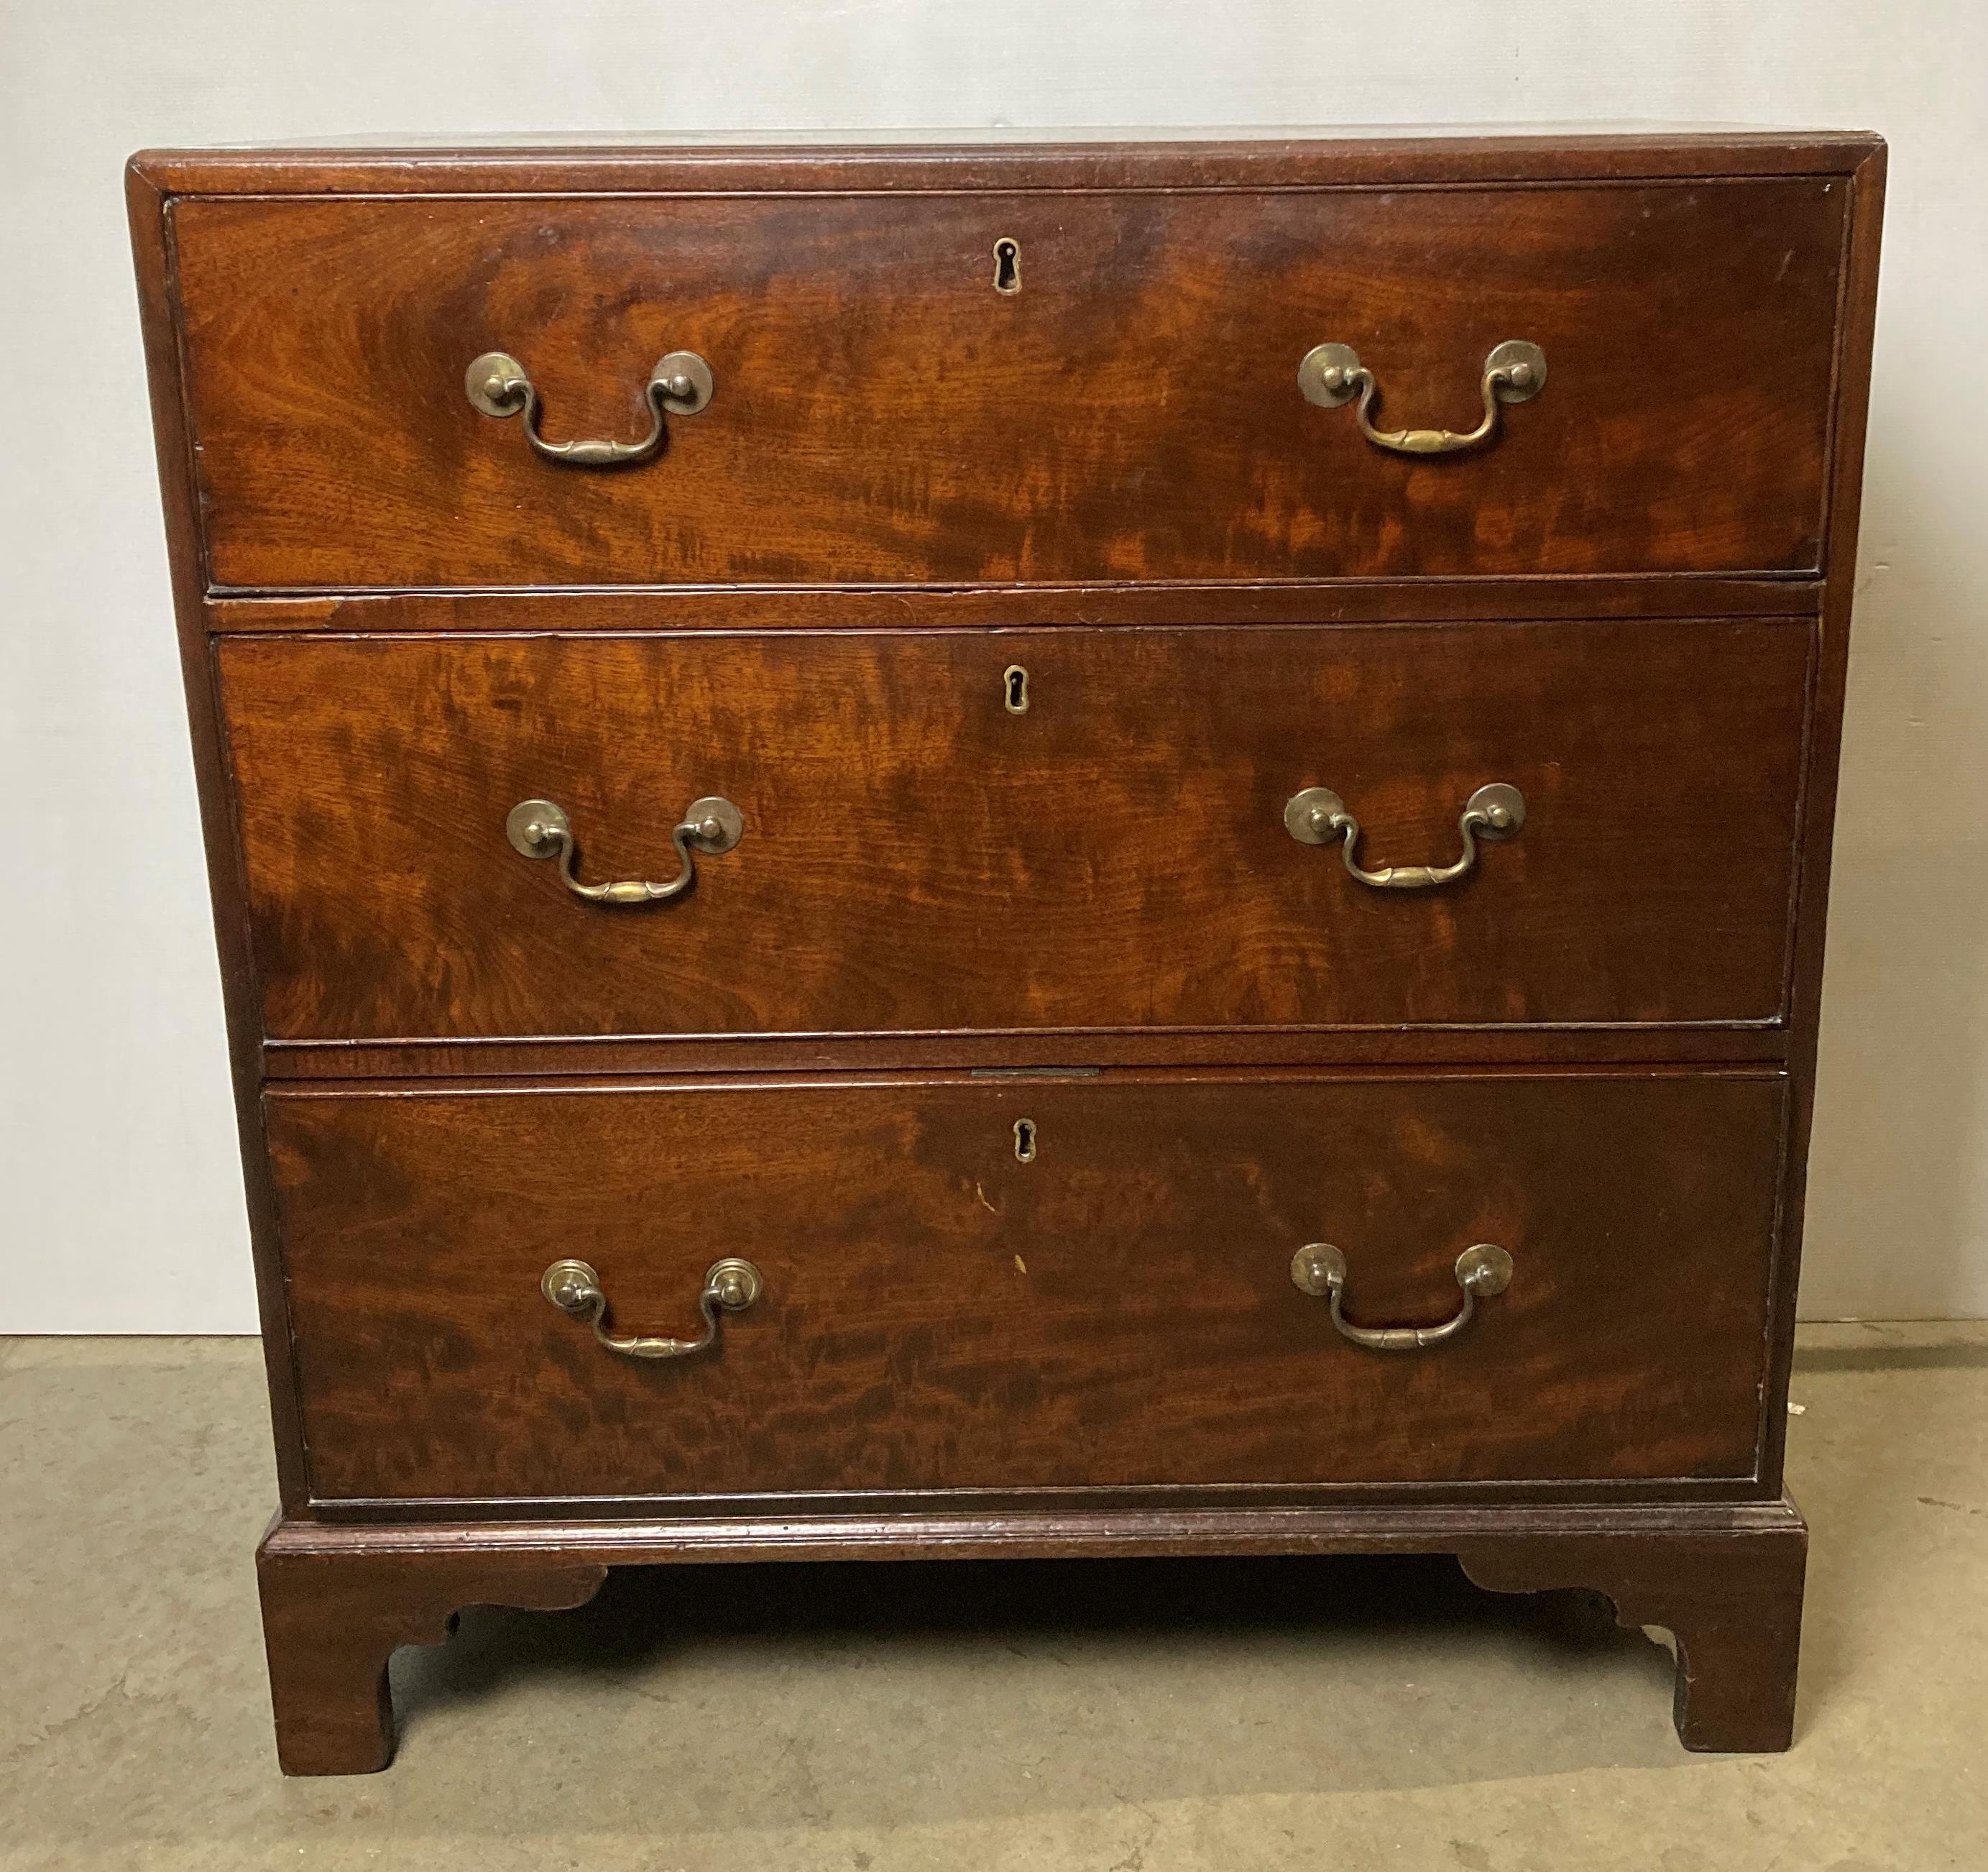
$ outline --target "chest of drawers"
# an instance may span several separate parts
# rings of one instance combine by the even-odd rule
[[[471,1603],[575,1605],[617,1564],[791,1558],[1440,1552],[1496,1589],[1590,1586],[1679,1640],[1679,1730],[1692,1747],[1771,1749],[1790,1739],[1806,1535],[1780,1466],[1882,198],[1883,148],[1871,137],[1753,135],[607,151],[147,154],[129,191],[268,1355],[282,1511],[258,1555],[281,1759],[293,1773],[377,1769],[391,1752],[385,1660]]]

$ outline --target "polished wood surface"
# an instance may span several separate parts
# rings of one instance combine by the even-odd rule
[[[193,476],[193,446],[181,391],[167,192],[135,161],[127,171],[126,187],[181,669],[215,940],[245,1207],[255,1258],[258,1317],[263,1346],[279,1500],[287,1507],[304,1498],[303,1459],[281,1282],[273,1276],[275,1227],[270,1179],[261,1124],[262,1016],[255,980],[232,804],[232,785],[222,744],[214,666],[202,600],[204,557]]]
[[[457,1612],[468,1605],[494,1603],[542,1610],[565,1610],[587,1602],[605,1580],[607,1568],[596,1561],[509,1565],[499,1555],[446,1552],[326,1555],[283,1540],[279,1526],[257,1550],[257,1565],[279,1760],[286,1774],[303,1776],[376,1772],[390,1762],[396,1741],[387,1667],[392,1650],[403,1644],[441,1643],[452,1633]]]
[[[1665,181],[1814,176],[1868,182],[1883,162],[1884,144],[1871,132],[1662,125],[1489,128],[1408,125],[1210,130],[1071,127],[1052,137],[1016,127],[953,132],[941,144],[918,132],[866,133],[860,143],[835,133],[704,134],[661,141],[635,139],[573,144],[553,137],[494,137],[401,144],[147,150],[131,158],[132,174],[165,197],[639,195],[1141,190],[1452,188],[1461,184]]]
[[[1822,997],[1829,886],[1843,735],[1852,611],[1858,587],[1858,530],[1886,180],[1886,152],[1879,144],[1859,167],[1854,184],[1856,210],[1851,223],[1832,459],[1832,507],[1814,713],[1807,760],[1787,1058],[1794,1095],[1792,1119],[1783,1171],[1783,1213],[1790,1233],[1777,1265],[1770,1346],[1770,1400],[1786,1397],[1792,1360]],[[1780,1475],[1787,1427],[1786,1413],[1770,1408],[1765,1451],[1770,1474]]]
[[[1846,190],[1834,178],[1684,184],[1395,191],[958,193],[657,198],[188,200],[172,215],[191,408],[212,580],[232,587],[768,582],[853,583],[1813,570],[1818,564]],[[1505,416],[1496,445],[1455,459],[1390,455],[1361,439],[1350,410],[1315,408],[1297,388],[1298,361],[1327,339],[1352,344],[1381,382],[1387,423],[1470,428],[1486,354],[1514,337],[1544,348],[1547,389]],[[641,389],[658,356],[685,349],[710,361],[718,392],[702,415],[673,419],[659,459],[610,473],[547,463],[528,449],[519,423],[478,415],[463,394],[464,369],[481,352],[514,354],[541,388],[551,437],[634,438],[648,428]],[[1019,244],[1022,289],[996,292],[994,244]]]
[[[228,640],[218,653],[269,1033],[285,1039],[1773,1021],[1781,1017],[1812,625],[1801,619],[1513,625],[589,638]],[[572,816],[585,878],[671,876],[669,829],[693,799],[715,793],[737,803],[747,829],[735,851],[702,859],[688,897],[634,909],[580,902],[505,841],[505,815],[521,799],[551,798]],[[1284,804],[1303,786],[1332,786],[1363,824],[1362,863],[1447,863],[1462,849],[1456,820],[1473,790],[1493,780],[1520,787],[1529,815],[1518,836],[1484,849],[1474,875],[1428,891],[1374,890],[1347,875],[1338,848],[1300,845],[1285,829]],[[1028,671],[1028,713],[1006,712],[1004,670]]]
[[[321,1498],[733,1494],[1243,1483],[1373,1484],[1751,1476],[1755,1462],[1783,1086],[1777,1075],[1000,1081],[901,1084],[272,1095],[267,1110],[313,1492]],[[734,1254],[759,1267],[766,1291],[700,1357],[652,1363],[616,1357],[538,1291],[546,1265],[576,1255],[598,1269],[617,1332],[687,1335],[706,1267]],[[1347,1255],[1347,1315],[1357,1325],[1436,1325],[1457,1312],[1456,1258],[1476,1241],[1504,1246],[1517,1271],[1458,1339],[1412,1355],[1356,1347],[1290,1277],[1295,1250],[1324,1240]],[[1018,1161],[1015,1124],[1033,1126],[1035,1159]]]
[[[1499,1590],[1598,1587],[1679,1640],[1679,1732],[1691,1746],[1777,1748],[1790,1735],[1802,1523],[1780,1493],[1885,157],[1860,133],[1294,136],[1188,143],[154,152],[127,178],[182,659],[204,817],[269,1373],[282,1515],[262,1550],[265,1628],[286,1767],[323,1773],[377,1767],[390,1748],[384,1663],[395,1644],[433,1640],[455,1604],[576,1603],[604,1566],[672,1560],[944,1555],[1447,1552]],[[823,827],[732,950],[746,990],[702,1032],[647,1038],[620,1017],[691,999],[500,842],[536,894],[484,906],[429,892],[435,845],[460,834],[499,772],[488,750],[425,763],[381,720],[412,699],[445,746],[508,719],[498,739],[639,810],[580,823],[587,876],[617,839],[632,866],[670,819],[678,726],[664,703],[789,787],[788,745],[760,743],[782,696],[797,750],[833,742],[815,793],[867,827],[953,785],[965,850],[1060,888],[1053,927],[966,878],[996,938],[940,941],[962,862]],[[1252,871],[1217,838],[1253,919],[1231,969],[1182,967],[1213,939],[1171,900],[1128,899],[1137,861],[1191,900],[1179,811],[1226,772],[1248,801],[1273,795],[1293,726],[1363,820],[1374,862],[1432,857],[1465,753],[1499,744],[1543,762],[1550,741],[1611,778],[1523,780],[1535,816],[1439,905],[1401,899],[1428,939],[1361,952],[1368,980],[1275,895],[1289,856],[1319,906],[1345,909],[1337,855],[1289,845]],[[781,1384],[796,1491],[670,1495],[678,1417],[546,1305],[536,1278],[554,1252],[620,1256],[610,1282],[638,1326],[681,1332],[703,1256],[660,1241],[685,1204],[784,1261],[708,1366],[648,1368],[645,1379]],[[1496,1409],[1471,1417],[1430,1377],[1330,1335],[1321,1303],[1253,1257],[1298,1210],[1349,1219],[1355,1318],[1424,1320],[1455,1305],[1454,1242],[1478,1209],[1547,1244],[1444,1349]],[[641,377],[664,344],[729,346],[712,407],[626,478],[536,461],[517,426],[476,416],[460,377],[473,350],[516,351],[539,377],[553,435],[634,433]],[[1494,339],[1530,337],[1549,354],[1549,388],[1483,454],[1405,462],[1360,443],[1293,382],[1303,350],[1327,337],[1354,343],[1380,374],[1383,425],[1467,423]],[[1084,746],[1037,682],[1029,718],[932,706],[1023,626],[1121,745]],[[1374,1414],[1374,1481],[1342,1440],[1303,1444],[1189,1342],[1184,1388],[1163,1390],[1185,1322],[1314,1415],[1329,1396]],[[1066,824],[1073,803],[1010,758],[1018,726],[1070,775],[1115,774],[1106,846],[1083,855],[991,837],[999,813]],[[961,1180],[989,1147],[982,1101],[1023,1099],[1084,1150],[997,1164],[996,1211]],[[889,715],[823,702],[788,660],[918,674]],[[1043,1024],[902,1026],[969,978]],[[722,1474],[764,1454],[742,1388],[690,1452]],[[647,930],[736,914],[756,841]],[[732,1099],[788,1199],[759,1190],[746,1140],[650,1115]],[[1309,643],[1441,646],[1298,669],[1249,648],[1282,634]],[[1697,847],[1662,843],[1634,815],[1654,765],[1683,801]],[[1550,825],[1578,806],[1615,885],[1554,858]],[[585,1115],[550,1126],[559,1159],[528,1183],[515,1156],[541,1141],[505,1111]],[[989,1472],[1014,1485],[865,1491],[851,1478]],[[756,1028],[784,996],[880,1024]],[[543,1492],[431,1496],[451,1464]],[[1279,1024],[1248,985],[1333,1005],[1324,1024]],[[614,1017],[576,1033],[532,1022],[556,993]],[[1023,242],[1023,293],[996,296],[993,239]],[[821,874],[920,882],[934,894],[891,902]],[[1383,814],[1322,763],[1356,744]],[[877,952],[916,925],[910,987],[892,987]],[[1490,1004],[1482,954],[1516,971],[1479,1024],[1429,1017]],[[837,1387],[813,1408],[797,1362],[813,1349]],[[363,1024],[409,1006],[434,1016],[421,1032]],[[1151,1010],[1197,1004],[1217,1025],[1168,1025]],[[854,1271],[903,1277],[878,1312]],[[1548,1001],[1638,1010],[1572,1023]],[[1155,675],[1209,685],[1197,714]]]
[[[1736,1536],[1731,1529],[1709,1529],[1680,1516],[1679,1525],[1646,1533],[1587,1532],[1559,1539],[1471,1542],[1459,1552],[1466,1575],[1479,1586],[1511,1593],[1580,1587],[1605,1593],[1625,1627],[1663,1627],[1675,1640],[1673,1718],[1681,1742],[1693,1752],[1778,1752],[1793,1743],[1807,1539],[1807,1528],[1792,1511]]]
[[[1285,1067],[1315,1065],[1327,1054],[1334,1065],[1463,1068],[1591,1064],[1604,1053],[1612,1064],[1783,1065],[1788,1048],[1786,1029],[1774,1026],[1595,1028],[1510,1027],[1472,1028],[1247,1029],[910,1034],[832,1035],[365,1042],[319,1041],[268,1042],[263,1053],[270,1083],[444,1077],[463,1080],[516,1075],[560,1077],[698,1071],[746,1074],[901,1069],[1084,1071],[1105,1067],[1229,1066]]]
[[[286,1519],[272,1528],[257,1552],[281,1762],[289,1774],[367,1773],[388,1765],[395,1740],[385,1660],[395,1644],[437,1643],[451,1630],[453,1609],[475,1603],[565,1609],[591,1599],[610,1565],[720,1561],[973,1559],[1454,1553],[1472,1581],[1491,1590],[1520,1593],[1574,1586],[1607,1596],[1625,1625],[1663,1627],[1678,1640],[1674,1714],[1681,1739],[1692,1749],[1777,1751],[1790,1742],[1807,1531],[1787,1500],[1743,1505],[1558,1508],[1384,1507],[1062,1508],[1046,1514],[898,1508],[881,1514],[594,1522],[466,1522],[342,1526]]]
[[[1814,615],[1824,597],[1820,580],[1684,575],[1500,579],[1316,581],[935,587],[685,585],[675,587],[549,589],[529,594],[534,628],[576,635],[671,629],[1008,628],[1035,625],[1290,624]],[[497,632],[516,627],[520,597],[516,592],[437,591],[209,596],[202,609],[208,628],[217,634]]]

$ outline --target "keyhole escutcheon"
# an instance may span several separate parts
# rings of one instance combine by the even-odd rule
[[[1025,1118],[1016,1120],[1013,1127],[1015,1153],[1018,1161],[1026,1163],[1033,1161],[1036,1153],[1036,1126],[1033,1120]]]
[[[1003,673],[1003,689],[1004,706],[1007,712],[1015,716],[1026,713],[1029,707],[1029,676],[1025,667],[1018,664],[1009,665]]]
[[[1014,295],[1021,290],[1019,243],[1011,237],[1002,237],[995,244],[993,251],[996,262],[994,285],[996,292],[1004,295]]]

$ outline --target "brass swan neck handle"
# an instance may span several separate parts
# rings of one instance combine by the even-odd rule
[[[555,802],[542,799],[522,801],[511,810],[505,823],[506,836],[515,850],[529,858],[557,858],[562,882],[573,895],[588,901],[624,906],[668,901],[688,892],[696,881],[695,854],[718,855],[731,851],[744,835],[743,815],[732,803],[719,795],[694,801],[670,834],[680,865],[675,877],[660,882],[638,880],[583,884],[576,876],[576,846],[569,814]]]
[[[1466,432],[1435,428],[1377,429],[1370,418],[1381,394],[1378,381],[1351,346],[1337,343],[1322,344],[1307,353],[1298,367],[1298,384],[1306,399],[1324,408],[1336,408],[1357,398],[1355,415],[1359,431],[1369,443],[1389,452],[1412,455],[1451,454],[1472,449],[1491,440],[1498,431],[1501,405],[1526,402],[1538,394],[1547,381],[1546,358],[1539,346],[1524,340],[1506,340],[1494,347],[1485,359],[1480,382],[1482,415],[1476,426]]]
[[[1344,1254],[1333,1244],[1320,1243],[1301,1247],[1292,1259],[1292,1281],[1303,1293],[1328,1298],[1330,1319],[1338,1332],[1351,1342],[1372,1349],[1413,1352],[1438,1346],[1459,1335],[1473,1319],[1477,1298],[1503,1293],[1511,1282],[1513,1270],[1513,1258],[1503,1248],[1493,1244],[1476,1244],[1464,1250],[1455,1264],[1455,1275],[1463,1296],[1459,1310],[1450,1319],[1432,1327],[1366,1328],[1347,1321],[1342,1308],[1348,1269]]]
[[[749,1261],[728,1257],[712,1264],[697,1300],[705,1323],[702,1332],[695,1339],[617,1335],[607,1331],[605,1321],[608,1303],[595,1268],[582,1260],[566,1259],[555,1261],[545,1270],[539,1285],[545,1298],[563,1312],[588,1321],[600,1345],[621,1356],[644,1359],[660,1359],[691,1356],[706,1350],[717,1341],[719,1312],[742,1312],[753,1305],[763,1291],[763,1279],[758,1268]]]
[[[1391,866],[1369,871],[1359,864],[1356,853],[1362,829],[1338,794],[1327,787],[1307,787],[1287,801],[1283,819],[1291,837],[1302,843],[1320,846],[1344,839],[1342,855],[1347,872],[1361,883],[1375,889],[1424,889],[1450,883],[1470,873],[1478,862],[1480,841],[1496,841],[1514,836],[1525,823],[1526,803],[1519,789],[1501,782],[1480,787],[1469,796],[1458,822],[1463,848],[1460,857],[1445,866]]]
[[[714,393],[714,377],[705,359],[693,352],[671,352],[661,357],[651,371],[644,393],[652,415],[649,434],[636,442],[580,438],[554,444],[546,440],[540,428],[541,395],[524,366],[509,354],[491,351],[474,359],[465,373],[465,388],[469,402],[480,414],[501,420],[522,414],[524,431],[532,449],[547,460],[576,466],[597,467],[630,466],[647,461],[660,451],[665,439],[665,413],[692,415],[705,408]]]

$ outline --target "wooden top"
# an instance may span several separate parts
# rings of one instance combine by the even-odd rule
[[[133,174],[166,194],[642,192],[695,189],[847,191],[855,190],[1320,188],[1851,173],[1885,146],[1870,132],[1644,127],[1613,130],[1586,126],[1483,131],[1378,127],[1309,130],[1273,127],[1192,135],[1172,130],[837,133],[678,137],[659,144],[456,140],[442,143],[144,151],[130,159]]]

